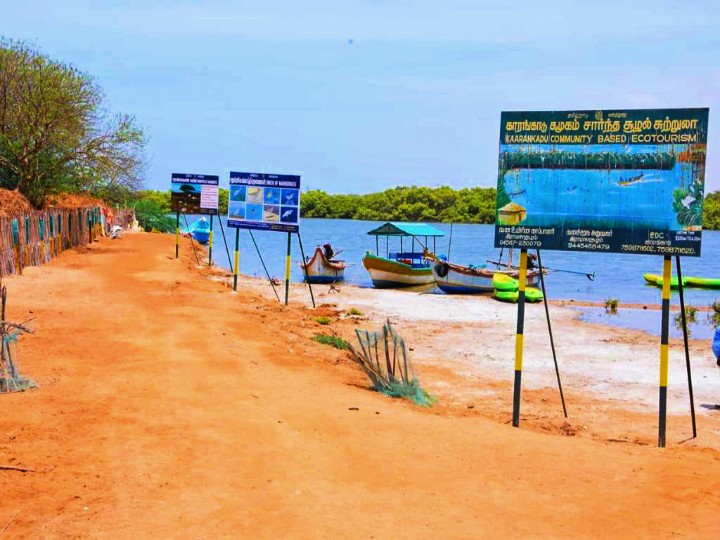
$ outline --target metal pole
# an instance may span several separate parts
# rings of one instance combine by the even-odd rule
[[[289,293],[290,272],[291,268],[291,234],[289,231],[287,234],[287,249],[285,269],[285,305],[288,305]]]
[[[253,231],[249,229],[250,236],[255,247],[264,269],[267,277],[279,302],[281,301],[277,292],[275,288],[273,281],[270,276],[258,246],[254,238]]]
[[[536,252],[538,260],[538,268],[540,272],[540,279],[548,328],[556,375],[563,409],[564,417],[568,418],[561,381],[559,370],[551,325],[547,296],[544,281],[544,274],[541,259],[540,251],[539,248]]]
[[[209,238],[208,261],[208,266],[211,267],[212,265],[212,260],[213,238],[213,219],[214,217],[211,213],[210,218],[210,233]]]
[[[179,258],[179,248],[180,226],[180,213],[179,210],[176,214],[176,246],[175,255],[176,259]]]
[[[239,267],[239,228],[236,229],[235,248],[234,256],[233,277],[233,290],[237,292],[237,286]]]
[[[234,269],[233,264],[230,257],[228,244],[226,238],[226,237],[222,223],[222,219],[220,218],[219,217],[219,222],[220,226],[227,257],[231,272],[234,272]]]
[[[682,278],[682,274],[680,260],[680,256],[676,256],[676,265],[678,277],[678,283],[681,314],[686,364],[691,413],[693,434],[693,438],[697,437],[696,422],[694,403],[694,399],[692,379],[689,349],[687,325],[684,300],[684,290]]]
[[[197,265],[199,266],[200,264],[199,258],[196,251],[193,240],[192,233],[190,233],[190,241],[193,252],[195,256]],[[189,232],[189,226],[186,214],[183,211],[183,217],[185,221],[186,225],[186,228]]]
[[[303,263],[303,268],[305,273],[305,277],[310,293],[313,306],[315,308],[316,306],[313,293],[312,288],[307,271],[306,262],[307,262],[305,258],[303,246],[300,234],[297,231],[297,235]]]
[[[663,269],[662,306],[661,338],[660,351],[659,397],[659,410],[658,447],[665,447],[666,439],[667,397],[668,371],[669,350],[668,349],[670,306],[671,262],[671,257],[665,254]]]
[[[513,405],[512,426],[518,427],[519,423],[521,388],[522,364],[523,359],[524,331],[525,294],[527,270],[527,249],[521,249],[519,279],[517,326],[515,349],[515,367],[513,399]]]
[[[452,238],[453,232],[453,223],[451,223],[450,228],[449,242],[448,246],[447,261],[451,261],[450,255],[451,251]],[[434,241],[435,243],[435,239],[434,237]]]

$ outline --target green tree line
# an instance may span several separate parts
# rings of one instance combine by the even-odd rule
[[[384,221],[477,223],[494,224],[497,193],[496,188],[467,188],[456,190],[446,186],[435,188],[409,186],[389,189],[382,192],[362,195],[352,195],[344,194],[332,195],[320,190],[313,190],[303,193],[301,199],[301,217]],[[705,195],[703,207],[703,229],[720,229],[720,191]],[[156,206],[159,212],[169,215],[171,191],[137,191],[136,202],[149,202]],[[219,214],[227,214],[229,190],[219,188]]]
[[[307,217],[386,221],[404,221],[472,223],[494,223],[497,193],[495,188],[465,188],[458,190],[445,186],[435,188],[407,186],[391,188],[382,192],[362,195],[332,195],[320,190],[314,190],[303,193],[301,199],[301,216]]]

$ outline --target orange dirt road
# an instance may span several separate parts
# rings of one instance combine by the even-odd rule
[[[328,306],[312,310],[297,303],[285,308],[245,288],[236,294],[197,268],[188,244],[183,244],[181,260],[175,260],[173,236],[136,233],[68,253],[43,268],[27,268],[23,276],[7,278],[9,320],[18,322],[35,315],[36,334],[19,338],[19,369],[38,383],[38,390],[0,396],[0,526],[3,538],[374,538],[383,539],[540,537],[586,538],[653,537],[720,538],[720,449],[669,443],[666,449],[514,428],[492,417],[466,414],[441,405],[428,410],[369,391],[362,372],[343,353],[309,340],[319,329],[314,317],[332,312]]]

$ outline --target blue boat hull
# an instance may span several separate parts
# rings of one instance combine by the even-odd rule
[[[210,231],[205,231],[197,230],[192,232],[192,235],[195,240],[201,244],[205,244],[209,242]]]

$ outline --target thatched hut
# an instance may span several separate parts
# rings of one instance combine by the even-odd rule
[[[499,223],[505,225],[516,225],[522,222],[527,217],[527,212],[525,208],[513,202],[512,202],[499,209],[498,216]]]

